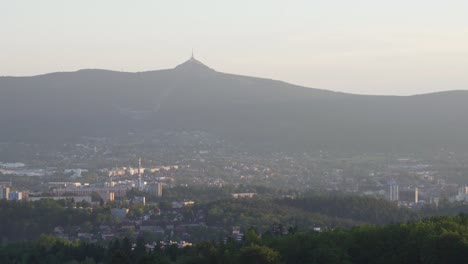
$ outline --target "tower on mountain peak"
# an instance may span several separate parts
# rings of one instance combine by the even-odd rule
[[[195,58],[193,48],[192,50],[190,59],[179,65],[174,68],[177,70],[178,70],[190,72],[196,72],[211,71],[215,71],[209,67],[205,65],[201,62]]]

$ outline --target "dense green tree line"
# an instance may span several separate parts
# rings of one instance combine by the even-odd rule
[[[207,221],[209,225],[222,226],[240,226],[246,228],[253,226],[263,233],[265,231],[274,224],[281,224],[287,228],[292,227],[296,227],[302,230],[307,230],[316,227],[326,228],[347,227],[365,223],[372,224],[383,224],[396,223],[419,219],[418,214],[408,209],[400,208],[395,204],[381,199],[367,197],[351,196],[315,196],[295,199],[287,198],[265,198],[261,197],[244,199],[228,199],[216,201],[209,203],[204,207],[207,212]]]
[[[397,204],[386,200],[372,197],[365,197],[345,195],[324,195],[320,196],[313,196],[296,199],[284,199],[276,201],[280,204],[288,206],[288,207],[299,208],[307,211],[324,215],[364,222],[374,224],[383,224],[396,223],[413,220],[417,220],[418,216],[415,212],[404,208],[399,208]]]
[[[63,227],[69,233],[73,227],[79,227],[82,232],[91,232],[93,228],[102,223],[112,223],[113,220],[110,213],[110,208],[104,207],[91,209],[83,208],[73,208],[75,202],[64,200],[57,201],[51,200],[42,200],[33,202],[0,200],[0,237],[4,242],[19,240],[32,240],[36,239],[42,234],[48,234],[52,233],[55,227],[59,226]]]
[[[447,201],[443,201],[439,206],[428,206],[422,209],[420,213],[425,216],[432,216],[441,215],[454,216],[460,214],[468,214],[468,204],[464,202],[459,202],[451,203]]]
[[[409,211],[400,209],[393,204],[382,200],[358,197],[318,197],[294,199],[259,196],[253,199],[233,199],[229,198],[200,204],[194,208],[185,208],[184,219],[190,221],[201,208],[206,214],[205,220],[208,225],[230,231],[232,226],[239,226],[245,229],[253,226],[261,232],[266,232],[272,225],[282,225],[285,231],[290,228],[297,228],[301,230],[308,230],[314,227],[330,228],[341,227],[348,227],[365,223],[377,224],[406,221],[415,218],[415,214]],[[77,226],[81,232],[93,232],[99,224],[104,223],[112,224],[113,220],[110,213],[110,205],[91,209],[83,208],[72,208],[82,206],[80,202],[68,200],[55,201],[51,200],[43,200],[34,202],[1,200],[0,205],[0,234],[1,241],[32,240],[36,239],[42,234],[51,234],[56,226],[62,226],[67,233],[73,233]],[[128,205],[130,209],[129,217],[137,217],[142,216],[145,209],[140,204]],[[170,210],[171,206],[169,202],[160,201],[158,206],[164,210]],[[132,190],[129,194],[138,194],[136,190]],[[207,236],[206,239],[213,236]]]
[[[131,242],[128,238],[113,241],[106,247],[94,244],[72,242],[45,236],[36,242],[24,242],[0,247],[0,263],[126,263],[130,264],[151,263],[192,263],[261,264],[283,263],[287,264],[306,263],[328,264],[341,263],[376,263],[383,264],[406,263],[410,264],[455,263],[468,263],[468,217],[460,215],[455,217],[435,217],[415,222],[377,226],[365,225],[346,230],[340,229],[323,232],[299,232],[287,235],[259,235],[252,229],[248,231],[241,242],[237,242],[232,239],[218,242],[209,241],[200,243],[192,247],[180,249],[175,245],[167,246],[161,250],[158,246],[154,251],[147,251],[143,239]]]

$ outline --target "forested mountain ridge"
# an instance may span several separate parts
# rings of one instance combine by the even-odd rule
[[[205,131],[242,145],[264,150],[289,150],[328,149],[341,151],[416,152],[445,148],[464,151],[468,146],[465,136],[468,132],[468,91],[455,91],[413,96],[377,96],[355,95],[303,87],[273,80],[222,73],[214,70],[193,58],[173,69],[133,73],[98,70],[82,70],[75,72],[55,73],[30,77],[0,77],[0,122],[7,125],[0,130],[1,141],[38,141],[42,140],[57,141],[86,136],[112,136],[138,130],[149,131],[153,129],[195,131]]]

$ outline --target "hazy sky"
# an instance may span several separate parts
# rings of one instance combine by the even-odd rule
[[[411,94],[454,89],[468,89],[468,0],[462,0],[326,0],[283,1],[267,0],[192,0],[188,1],[126,0],[0,0],[0,75],[31,75],[59,71],[71,71],[84,68],[97,68],[128,71],[140,71],[171,68],[187,59],[193,46],[197,58],[218,71],[278,79],[301,85],[346,92],[372,94]]]

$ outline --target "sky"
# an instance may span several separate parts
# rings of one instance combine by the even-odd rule
[[[28,76],[60,71],[71,71],[94,68],[133,72],[171,68],[188,59],[193,48],[197,59],[218,71],[276,79],[304,86],[360,94],[408,95],[449,90],[468,89],[468,0],[391,0],[303,0],[278,1],[274,0],[174,0],[170,1],[148,0],[127,1],[119,0],[0,0],[0,76]]]

